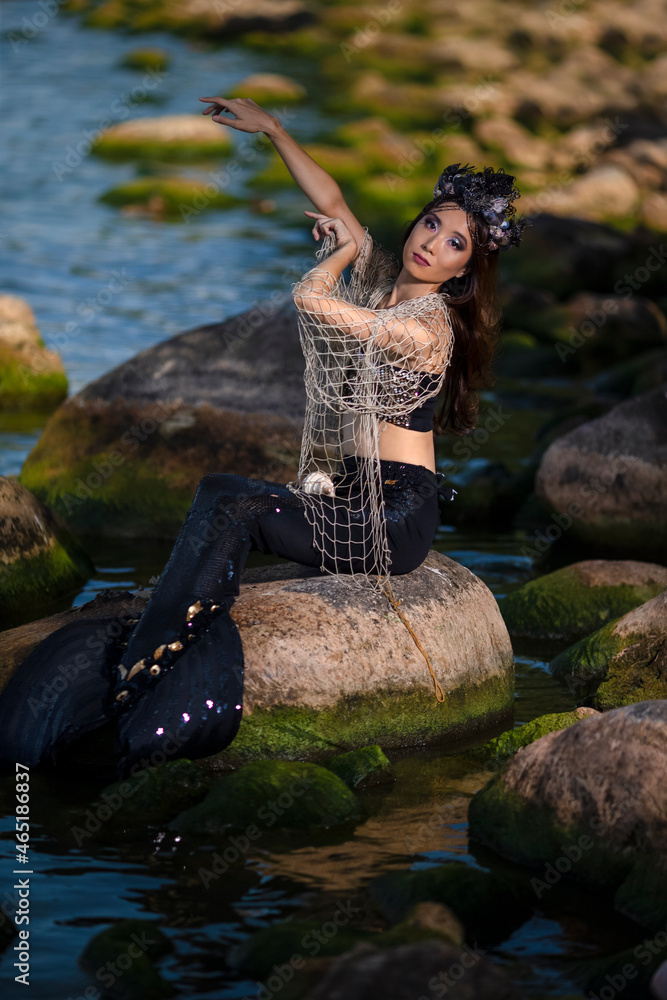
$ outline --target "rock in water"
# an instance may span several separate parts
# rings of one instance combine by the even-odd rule
[[[515,637],[538,639],[574,640],[586,635],[649,600],[667,588],[667,568],[654,563],[644,563],[633,560],[585,560],[565,567],[530,581],[500,600],[499,605],[510,634]]]
[[[0,476],[0,623],[7,625],[31,617],[35,609],[78,586],[90,576],[94,568],[87,555],[58,518],[23,486],[13,479]]]
[[[664,831],[667,812],[667,700],[638,703],[586,718],[564,730],[548,734],[518,752],[471,801],[469,812],[470,837],[491,847],[504,856],[537,868],[531,884],[540,898],[565,876],[615,893],[616,907],[646,925],[664,928],[667,917],[667,842]]]
[[[591,696],[594,707],[603,710],[645,700],[667,698],[667,590],[565,650],[550,663],[550,670],[555,676],[564,678],[579,699]]]
[[[436,675],[445,693],[445,703],[437,702],[429,669],[406,628],[383,598],[313,569],[288,563],[247,570],[242,577],[241,592],[231,611],[243,644],[245,664],[244,718],[232,745],[210,761],[211,767],[228,769],[259,758],[319,759],[375,744],[385,748],[431,745],[453,746],[458,741],[503,728],[511,722],[514,696],[514,664],[510,640],[492,592],[470,570],[432,550],[421,567],[393,581],[394,595],[402,600],[402,610],[429,654]],[[0,660],[9,675],[44,636],[77,617],[139,617],[147,597],[121,594],[0,635]]]
[[[55,510],[77,533],[122,537],[175,538],[187,513],[200,479],[209,472],[227,472],[285,482],[296,477],[305,404],[304,361],[298,337],[295,310],[287,290],[282,306],[271,300],[227,321],[184,332],[137,355],[89,385],[61,406],[50,418],[39,441],[24,464],[20,479],[26,486]]]
[[[550,510],[556,512],[569,522],[563,528],[579,539],[617,553],[648,554],[654,559],[667,551],[667,384],[620,404],[603,416],[580,426],[552,443],[543,455],[536,477],[536,494]]]

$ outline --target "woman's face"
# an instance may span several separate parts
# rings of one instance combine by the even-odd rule
[[[442,282],[461,275],[472,255],[472,242],[465,211],[452,203],[445,203],[423,216],[414,227],[403,248],[403,265],[410,275],[421,281],[425,281],[437,288]]]

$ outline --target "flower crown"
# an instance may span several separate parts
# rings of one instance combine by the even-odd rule
[[[507,248],[519,245],[523,229],[531,223],[524,217],[516,218],[515,207],[510,203],[522,195],[514,185],[514,176],[505,173],[502,167],[497,170],[488,167],[476,172],[472,166],[458,163],[447,166],[443,171],[434,189],[433,196],[435,200],[455,200],[468,213],[480,213],[489,224],[488,251]]]

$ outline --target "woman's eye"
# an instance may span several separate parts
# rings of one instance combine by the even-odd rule
[[[450,239],[450,243],[452,243],[455,245],[456,249],[462,249],[461,244],[459,240],[455,238]]]

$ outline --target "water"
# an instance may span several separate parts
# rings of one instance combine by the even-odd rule
[[[135,175],[135,164],[112,164],[88,155],[63,173],[66,154],[115,110],[121,117],[142,74],[118,68],[119,57],[131,47],[157,44],[173,54],[172,68],[150,92],[153,101],[131,108],[131,116],[199,111],[199,94],[219,93],[254,70],[282,72],[311,85],[311,67],[230,46],[219,51],[157,33],[136,38],[82,29],[75,19],[56,16],[16,50],[10,35],[42,8],[11,0],[2,4],[3,221],[0,236],[2,289],[26,299],[33,308],[44,341],[62,355],[72,392],[140,351],[182,330],[228,318],[299,277],[315,250],[302,210],[312,206],[298,191],[262,192],[276,201],[276,213],[258,215],[244,206],[177,224],[122,214],[95,201],[105,190]],[[70,792],[36,777],[32,785],[31,997],[35,1000],[102,995],[76,960],[94,934],[117,919],[133,917],[156,922],[175,948],[159,965],[162,976],[190,998],[238,998],[253,994],[256,985],[228,967],[226,950],[252,932],[318,901],[325,914],[386,870],[434,865],[451,858],[502,870],[507,864],[468,845],[466,815],[469,798],[491,775],[461,756],[431,750],[394,755],[395,787],[363,796],[368,819],[355,830],[302,840],[265,836],[226,877],[204,892],[196,872],[209,860],[216,844],[197,846],[164,830],[146,830],[138,816],[136,830],[93,846],[90,839],[76,846],[71,835]],[[620,949],[641,936],[589,894],[569,887],[537,902],[532,917],[491,952],[533,998],[576,994],[567,961]],[[531,560],[521,553],[523,534],[460,530],[444,522],[435,546],[470,568],[500,597],[535,574]],[[169,545],[89,541],[96,573],[81,589],[48,607],[49,612],[83,604],[101,590],[146,587],[166,562]],[[439,458],[459,486],[489,459],[505,460],[514,472],[525,459],[526,443],[551,405],[546,385],[544,398],[513,399],[506,426],[466,462]],[[516,724],[574,706],[571,695],[545,669],[552,650],[517,650]],[[4,416],[0,422],[0,475],[15,475],[40,434],[39,418]],[[310,139],[334,124],[311,102],[294,113],[287,126],[297,139]],[[0,819],[2,890],[11,908],[14,818]],[[10,996],[20,995],[9,950],[0,960],[0,970]],[[242,169],[228,190],[241,194],[246,178],[262,164],[262,155]],[[176,170],[203,177],[214,165]],[[84,801],[94,802],[95,789],[80,789]],[[488,393],[489,406],[501,398]]]

